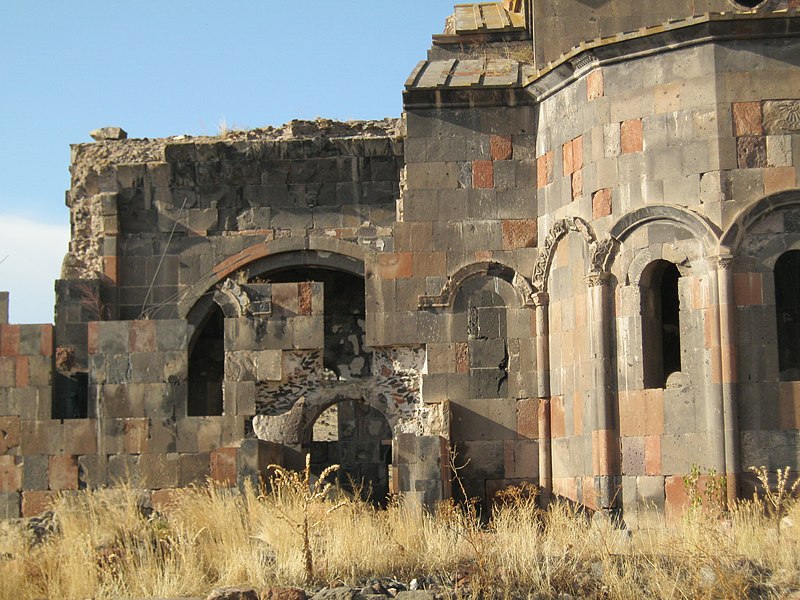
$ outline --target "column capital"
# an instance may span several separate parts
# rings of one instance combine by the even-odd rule
[[[735,256],[728,254],[721,254],[709,258],[710,264],[718,270],[724,271],[728,271],[733,270],[734,260],[735,262]]]
[[[611,278],[610,273],[602,271],[603,272],[593,272],[587,275],[584,280],[589,287],[604,286],[609,284]]]
[[[533,303],[536,307],[549,306],[549,294],[546,292],[535,292],[532,296]]]

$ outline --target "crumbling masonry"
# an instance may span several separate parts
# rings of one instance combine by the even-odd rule
[[[729,496],[748,493],[747,466],[798,467],[800,457],[800,2],[796,0],[508,1],[461,6],[405,83],[403,119],[357,123],[305,122],[211,138],[125,139],[120,131],[98,131],[97,142],[72,147],[70,206],[73,237],[57,289],[55,325],[0,325],[0,516],[32,515],[57,493],[129,480],[162,501],[170,490],[209,478],[235,485],[262,473],[269,462],[298,466],[309,451],[316,469],[337,461],[356,479],[364,478],[379,500],[392,490],[430,504],[452,493],[448,458],[455,447],[466,491],[490,507],[492,496],[506,485],[528,481],[541,485],[544,501],[559,495],[594,508],[620,510],[630,526],[650,503],[675,514],[685,501],[682,477],[695,465],[727,475]]]

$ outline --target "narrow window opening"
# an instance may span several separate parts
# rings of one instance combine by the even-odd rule
[[[224,347],[224,319],[221,309],[215,304],[191,352],[189,362],[189,393],[187,411],[188,416],[218,416],[223,414]]]
[[[659,260],[650,265],[643,276],[642,297],[643,362],[644,370],[644,388],[664,388],[670,375],[681,370],[681,351],[680,306],[678,283],[680,273],[674,264],[663,260]]]
[[[793,381],[800,380],[800,250],[792,250],[781,255],[775,265],[774,271],[779,369],[779,378],[783,381]]]

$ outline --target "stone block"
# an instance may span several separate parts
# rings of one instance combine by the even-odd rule
[[[627,154],[641,152],[643,151],[643,131],[641,118],[621,122],[620,131],[620,150],[622,154]]]
[[[785,135],[780,135],[776,136],[766,136],[767,160],[767,166],[772,167],[786,167],[791,166],[793,161],[792,142],[791,136]]]
[[[645,475],[645,450],[643,437],[621,437],[622,464],[622,471],[624,475]]]
[[[97,421],[93,419],[72,419],[63,421],[64,441],[64,452],[68,454],[80,455],[89,454],[93,454],[97,452]]]
[[[78,465],[77,458],[72,455],[59,455],[49,457],[48,472],[49,489],[53,490],[74,490],[78,489]]]
[[[61,421],[26,421],[24,420],[20,422],[20,432],[21,436],[20,453],[23,455],[35,455],[39,454],[48,455],[62,454],[64,450],[64,430]]]
[[[20,465],[17,464],[15,456],[5,455],[0,457],[0,492],[5,493],[16,492],[22,490],[22,475]]]
[[[503,250],[514,250],[520,248],[532,248],[536,246],[537,240],[537,223],[536,219],[517,219],[513,220],[502,220],[502,230]]]
[[[20,433],[20,418],[15,416],[0,417],[0,456],[8,452],[19,447],[21,442]]]
[[[147,442],[147,452],[154,453],[160,454],[165,453],[175,453],[177,450],[177,427],[172,417],[157,418],[149,418],[149,436]]]
[[[178,486],[185,487],[194,484],[203,484],[210,475],[210,453],[193,453],[191,454],[181,454],[178,459]]]
[[[504,161],[511,160],[513,155],[513,144],[511,136],[493,135],[490,138],[490,154],[493,161]]]
[[[17,519],[21,517],[21,492],[0,492],[0,520]]]
[[[139,457],[139,481],[142,486],[149,489],[154,489],[173,488],[178,486],[178,455],[174,453],[168,454],[144,454]]]
[[[210,457],[210,477],[216,482],[222,485],[229,486],[233,486],[237,484],[238,477],[237,462],[237,448],[219,448],[211,452]]]
[[[188,344],[188,323],[184,320],[159,320],[152,322],[156,323],[156,338],[157,350],[161,352],[186,351]]]
[[[139,465],[140,455],[119,454],[108,457],[108,480],[111,485],[116,485],[127,484],[133,487],[140,486]]]
[[[604,96],[604,77],[602,69],[595,69],[587,75],[586,79],[587,93],[587,101],[590,102]]]
[[[459,400],[450,404],[451,412],[451,437],[454,442],[460,442],[466,440],[500,440],[513,439],[517,438],[516,408],[515,403],[502,398],[489,400],[481,399]]]
[[[763,168],[767,166],[767,155],[766,138],[762,136],[749,136],[737,138],[737,165],[741,169]]]
[[[149,436],[149,424],[150,420],[147,418],[126,418],[123,423],[123,438],[124,452],[130,454],[141,454],[147,452],[147,444]]]
[[[517,400],[517,433],[520,438],[533,440],[539,438],[539,420],[538,413],[540,400],[533,398],[528,399],[521,399]]]
[[[793,189],[797,187],[797,170],[793,167],[775,167],[764,169],[764,188],[765,194],[772,194]]]
[[[761,102],[740,102],[732,104],[732,109],[734,132],[735,137],[746,136],[758,136],[763,135],[763,119]]]
[[[22,494],[21,511],[23,519],[37,516],[48,510],[59,496],[59,492],[53,491],[24,491]]]
[[[107,458],[104,456],[94,455],[78,456],[78,480],[80,489],[96,489],[109,485],[108,479]]]
[[[592,218],[596,220],[605,216],[612,214],[612,190],[609,188],[604,188],[594,192],[592,195]]]

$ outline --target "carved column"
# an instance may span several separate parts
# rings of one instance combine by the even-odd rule
[[[614,426],[613,411],[613,396],[611,388],[611,327],[609,274],[604,272],[596,272],[589,275],[586,279],[589,297],[589,317],[591,350],[594,366],[593,372],[594,390],[596,397],[596,425],[592,438],[593,467],[598,507],[607,509],[612,507],[615,496],[615,486],[614,481],[617,437]]]
[[[704,309],[705,335],[705,346],[709,356],[709,368],[705,376],[705,410],[706,414],[705,433],[707,443],[702,465],[707,469],[714,469],[720,474],[727,473],[726,460],[725,418],[722,365],[723,350],[720,343],[722,337],[720,315],[720,300],[721,279],[716,260],[711,257],[708,270],[709,280],[708,287],[709,297]]]
[[[740,462],[740,443],[738,423],[738,408],[737,387],[738,379],[736,349],[736,326],[735,303],[733,295],[733,257],[729,255],[720,255],[716,261],[720,334],[719,341],[722,406],[723,412],[725,469],[728,487],[728,501],[731,502],[738,497],[741,467]]]
[[[538,421],[539,459],[539,483],[541,490],[541,503],[546,506],[552,497],[552,459],[551,436],[550,368],[549,343],[549,295],[545,292],[540,292],[533,295],[536,314],[536,347],[537,369]]]

